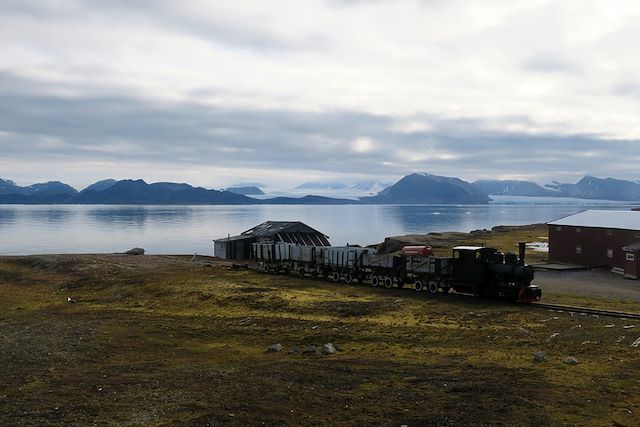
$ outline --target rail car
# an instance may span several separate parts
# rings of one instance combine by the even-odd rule
[[[369,283],[373,287],[383,286],[388,288],[412,285],[416,291],[433,295],[451,291],[519,302],[538,302],[542,294],[540,288],[532,284],[534,273],[531,267],[525,265],[525,243],[519,244],[519,254],[499,252],[496,248],[469,246],[458,246],[453,249],[451,257],[437,257],[430,247],[405,247],[397,254],[378,254],[375,249],[352,246],[335,247],[305,246],[287,243],[253,243],[252,255],[261,270],[267,273],[286,274],[294,272],[301,277],[324,278],[336,281]]]

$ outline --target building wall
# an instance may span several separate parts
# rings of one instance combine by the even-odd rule
[[[251,251],[252,245],[255,241],[255,238],[249,237],[248,238],[231,240],[222,239],[214,241],[214,256],[225,259],[247,259],[251,258]]]
[[[214,256],[219,258],[226,259],[228,258],[227,253],[227,247],[229,246],[227,242],[223,241],[214,241]]]
[[[553,262],[561,262],[593,267],[603,266],[624,268],[625,262],[625,253],[621,248],[634,243],[640,241],[640,232],[631,230],[607,229],[599,228],[549,225],[549,259]]]

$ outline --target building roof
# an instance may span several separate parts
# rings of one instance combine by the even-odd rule
[[[473,251],[483,249],[485,248],[481,246],[457,246],[452,249],[454,250],[468,250]]]
[[[251,239],[255,240],[257,237],[271,239],[277,242],[294,243],[294,244],[314,246],[330,246],[328,239],[329,237],[318,231],[299,221],[267,221],[243,232],[239,235],[214,240],[215,242],[232,241],[239,241]]]
[[[216,239],[213,240],[216,241],[220,241],[218,242],[227,241],[236,241],[247,240],[252,239],[252,236],[242,235],[236,235],[238,236],[233,236]]]
[[[628,245],[622,248],[623,250],[628,251],[640,251],[640,243],[633,243],[635,244]]]
[[[279,233],[296,232],[324,234],[299,221],[267,221],[241,233],[241,235],[260,236],[272,236]],[[325,235],[325,237],[329,237]]]
[[[581,212],[558,219],[547,223],[548,225],[567,226],[586,227],[631,230],[640,231],[640,212],[636,211],[595,210],[586,210]]]

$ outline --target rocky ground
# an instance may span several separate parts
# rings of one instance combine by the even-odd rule
[[[435,425],[637,425],[640,408],[640,322],[557,312],[496,303],[457,295],[428,298],[409,289],[390,290],[255,273],[248,270],[231,270],[211,262],[174,257],[107,255],[0,257],[0,425],[94,424],[143,425]],[[612,305],[620,302],[591,297],[579,297],[591,304]],[[625,306],[640,312],[640,304]],[[560,301],[564,294],[553,294]]]

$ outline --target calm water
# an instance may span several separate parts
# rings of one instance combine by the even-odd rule
[[[380,242],[387,236],[435,231],[468,231],[502,225],[528,224],[548,221],[586,209],[628,209],[629,206],[613,202],[597,201],[589,202],[565,199],[494,197],[495,203],[483,206],[450,205],[292,206],[120,206],[52,205],[29,206],[21,205],[0,205],[0,254],[70,253],[123,251],[136,246],[145,248],[149,254],[188,253],[212,254],[212,239],[235,235],[265,220],[300,220],[330,236],[333,245],[352,243],[367,244]]]

